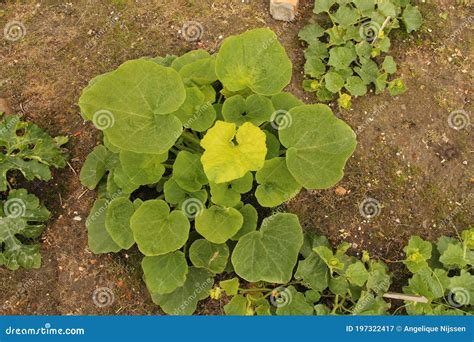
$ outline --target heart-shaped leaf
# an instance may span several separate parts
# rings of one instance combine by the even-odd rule
[[[239,211],[233,208],[225,208],[217,206],[213,206],[208,209],[204,209],[195,219],[196,231],[209,241],[218,244],[224,243],[238,232],[241,228],[243,224],[243,216]]]
[[[185,65],[179,70],[179,74],[187,84],[190,80],[191,81],[196,84],[201,85],[205,85],[210,84],[218,80],[215,71],[215,57],[207,57],[209,58],[200,59]]]
[[[121,250],[121,247],[117,245],[108,232],[105,226],[106,212],[109,202],[104,199],[99,199],[95,201],[86,222],[86,226],[88,231],[88,242],[89,248],[93,253],[97,254],[113,252],[117,252]]]
[[[185,151],[180,151],[177,156],[175,162],[173,166],[173,178],[179,186],[179,187],[188,192],[195,192],[200,190],[208,181],[203,169],[199,155],[195,154]]]
[[[140,250],[144,255],[149,256],[163,255],[181,248],[186,242],[189,236],[190,224],[186,216],[179,210],[174,210],[172,213],[165,201],[159,200],[150,200],[145,202],[136,210],[131,219],[131,226],[135,240]]]
[[[242,227],[231,239],[235,241],[239,240],[242,236],[248,233],[255,231],[257,227],[258,215],[257,210],[250,204],[245,204],[239,211],[243,217],[243,223]]]
[[[308,286],[312,289],[316,291],[322,291],[328,287],[329,275],[328,268],[324,261],[315,253],[311,251],[311,254],[305,259],[299,262],[297,270],[295,274],[295,278],[304,282]]]
[[[208,241],[204,239],[199,239],[193,242],[189,250],[189,255],[190,259],[194,266],[206,269],[216,274],[222,273],[225,270],[229,256],[229,249],[226,244],[215,244]]]
[[[112,154],[103,145],[99,145],[88,155],[84,163],[80,173],[80,180],[83,185],[92,190],[96,187],[105,174],[108,168],[107,163]]]
[[[297,291],[294,286],[290,286],[280,291],[276,299],[277,305],[276,314],[280,316],[290,316],[296,315],[301,316],[308,315],[312,315],[314,311],[313,307],[314,306],[307,302],[305,297],[303,293]],[[279,298],[282,304],[278,305],[278,302]]]
[[[127,151],[120,151],[120,162],[123,170],[133,183],[143,185],[157,183],[161,178],[165,171],[165,167],[161,163],[168,159],[168,153],[158,154],[138,153]]]
[[[256,172],[256,180],[259,185],[256,190],[255,195],[260,205],[264,207],[274,207],[279,205],[293,197],[300,191],[301,185],[296,181],[288,170],[285,159],[280,157],[266,160],[263,168]]]
[[[290,281],[292,273],[297,261],[298,253],[303,243],[303,234],[297,216],[293,214],[281,213],[265,218],[259,231],[249,233],[241,237],[234,250],[231,259],[236,273],[241,277],[250,282],[266,281],[272,283],[286,283]]]
[[[271,100],[266,97],[257,94],[253,94],[246,98],[239,95],[236,95],[231,97],[225,101],[222,109],[222,113],[225,121],[237,124],[239,126],[246,122],[250,122],[257,126],[258,126],[267,121],[269,121],[274,110]]]
[[[130,227],[130,220],[135,210],[132,202],[128,198],[122,197],[118,197],[110,202],[107,208],[105,222],[105,226],[107,231],[116,244],[123,249],[129,249],[135,242],[132,231]]]
[[[142,268],[144,272],[144,278],[148,288],[151,293],[162,294],[166,294],[171,293],[180,287],[184,285],[188,271],[188,267],[184,253],[178,251],[158,256],[145,256],[142,262]]]
[[[170,294],[160,294],[152,293],[153,302],[160,306],[164,312],[170,315],[192,315],[196,309],[198,301],[206,298],[209,296],[209,292],[213,285],[213,279],[209,271],[194,267],[190,267],[184,285],[178,288]]]
[[[210,190],[212,197],[211,199],[214,204],[220,205],[226,207],[235,207],[240,201],[242,193],[246,193],[252,189],[253,181],[253,176],[251,172],[248,172],[244,177],[234,180],[228,183],[222,183],[218,184],[214,183],[210,183]]]
[[[266,139],[265,133],[259,128],[249,122],[245,123],[236,130],[236,124],[221,121],[217,121],[215,125],[209,130],[201,141],[201,146],[206,150],[201,158],[205,173],[209,181],[216,183],[225,183],[243,177],[248,171],[257,171],[263,166],[267,150],[265,143]],[[236,143],[232,142],[235,137]]]
[[[206,94],[199,88],[195,85],[186,88],[186,100],[177,111],[172,113],[180,119],[185,128],[190,128],[196,131],[201,132],[207,130],[214,122],[216,118],[216,113],[210,102],[207,102]]]
[[[317,104],[295,107],[288,112],[289,120],[293,123],[279,131],[281,143],[288,148],[286,155],[287,166],[294,178],[307,189],[323,189],[331,187],[342,178],[344,165],[355,149],[356,145],[356,135],[349,126],[341,120],[334,116],[330,108],[325,105]]]
[[[248,31],[240,35],[227,37],[222,44],[216,59],[216,73],[219,79],[227,89],[233,92],[237,92],[249,88],[255,93],[263,95],[272,95],[281,91],[291,81],[292,65],[283,47],[279,42],[277,36],[269,29],[263,28]]]
[[[96,127],[103,130],[108,140],[114,145],[121,149],[141,153],[164,153],[174,144],[182,131],[182,124],[178,118],[168,114],[177,110],[185,100],[186,95],[184,86],[180,76],[174,69],[161,66],[154,62],[142,59],[125,62],[116,70],[102,76],[85,89],[79,101],[81,112],[85,119],[92,120]]]

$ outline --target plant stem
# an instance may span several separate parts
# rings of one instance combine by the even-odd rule
[[[182,135],[183,138],[188,141],[199,146],[200,146],[200,140],[196,138],[193,134],[187,132],[183,132]]]
[[[187,151],[193,153],[197,153],[198,151],[190,147],[189,147],[182,145],[175,145],[176,147],[182,151]]]
[[[255,288],[249,289],[239,288],[239,291],[243,293],[254,292],[260,292],[273,291],[273,289],[265,288]]]

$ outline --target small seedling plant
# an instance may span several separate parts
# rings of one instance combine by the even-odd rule
[[[66,137],[61,136],[53,138],[36,125],[32,123],[22,121],[19,115],[5,116],[0,112],[0,191],[2,195],[0,215],[0,264],[11,270],[15,270],[21,267],[26,268],[39,268],[41,264],[40,244],[34,243],[40,236],[45,228],[44,223],[49,219],[50,213],[40,202],[34,194],[28,194],[27,190],[22,188],[14,189],[16,178],[20,173],[26,180],[31,181],[36,179],[46,181],[51,179],[51,168],[63,168],[66,164],[66,155],[62,147],[68,140]]]
[[[333,115],[329,107],[322,104],[306,105],[291,94],[283,91],[291,80],[292,64],[275,34],[270,29],[257,29],[226,38],[214,56],[203,50],[194,50],[183,55],[129,60],[115,70],[94,78],[82,93],[79,103],[83,117],[104,132],[103,144],[97,146],[87,158],[80,174],[82,183],[90,189],[98,188],[98,195],[86,223],[90,249],[95,253],[107,253],[130,249],[135,244],[144,257],[141,264],[146,284],[153,300],[167,314],[193,314],[199,301],[208,297],[217,274],[234,272],[241,280],[252,283],[265,282],[277,285],[290,281],[303,241],[303,233],[296,214],[280,213],[262,218],[263,209],[279,206],[298,194],[301,189],[326,189],[337,183],[343,176],[344,165],[356,147],[355,134],[349,126]]]
[[[374,260],[365,252],[361,260],[346,254],[351,244],[341,243],[334,251],[325,237],[306,232],[304,236],[304,241],[299,253],[299,260],[291,280],[287,284],[276,287],[273,283],[260,283],[248,284],[244,288],[237,278],[222,281],[211,292],[211,297],[218,299],[223,293],[232,299],[224,306],[224,310],[227,315],[344,315],[350,314],[357,315],[380,315],[387,314],[390,304],[385,301],[382,296],[389,288],[391,281],[387,266],[382,262]]]
[[[405,248],[406,258],[403,262],[413,275],[408,281],[408,285],[402,289],[406,293],[425,297],[425,302],[406,302],[404,306],[407,313],[411,315],[472,315],[474,311],[474,276],[472,270],[474,263],[474,227],[462,232],[460,238],[455,238],[444,236],[440,237],[436,244],[424,240],[417,236],[413,236]]]
[[[406,88],[402,80],[398,78],[390,80],[391,76],[397,72],[397,66],[393,57],[388,55],[391,44],[389,36],[390,32],[403,26],[408,33],[416,30],[421,26],[422,20],[421,14],[416,6],[411,5],[410,0],[316,0],[314,6],[314,14],[324,15],[327,25],[321,26],[317,23],[313,23],[306,26],[300,31],[299,38],[306,42],[304,74],[308,77],[303,83],[304,90],[316,93],[317,99],[322,102],[331,101],[337,96],[339,106],[347,109],[351,107],[352,96],[364,96],[370,88],[373,86],[376,94],[383,92],[387,87],[391,95],[398,95],[404,93]]]

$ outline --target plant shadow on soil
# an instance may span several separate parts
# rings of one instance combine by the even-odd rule
[[[39,125],[51,134],[69,136],[70,168],[53,172],[53,180],[28,186],[29,190],[42,198],[53,214],[42,240],[43,265],[40,270],[0,271],[0,314],[161,314],[152,302],[141,279],[140,254],[137,249],[112,255],[93,255],[87,248],[87,233],[84,223],[96,194],[80,186],[78,173],[87,155],[100,140],[100,133],[81,119],[77,102],[81,91],[92,77],[115,68],[126,60],[140,57],[182,53],[199,47],[214,52],[225,37],[251,28],[268,26],[276,32],[294,64],[293,82],[286,88],[309,104],[317,101],[302,90],[303,49],[297,38],[299,29],[312,20],[312,0],[301,0],[298,18],[294,23],[277,22],[269,16],[267,1],[215,0],[140,1],[139,5],[131,1],[81,1],[70,3],[47,1],[0,4],[0,27],[13,19],[25,24],[26,34],[19,42],[0,40],[0,96],[8,99],[14,111]],[[441,0],[436,3],[419,4],[426,21],[420,32],[410,36],[398,32],[392,40],[391,53],[399,65],[398,75],[406,82],[409,92],[394,98],[385,93],[377,96],[370,94],[354,101],[352,111],[334,109],[335,113],[351,125],[358,135],[358,148],[348,164],[339,190],[305,191],[287,204],[287,210],[298,214],[303,228],[328,236],[333,244],[348,240],[352,245],[351,253],[358,255],[367,249],[373,257],[387,261],[394,275],[393,290],[399,290],[407,275],[401,264],[394,261],[404,258],[402,249],[412,234],[434,241],[441,235],[455,236],[473,222],[472,204],[473,170],[472,166],[473,138],[470,129],[454,130],[447,123],[448,114],[455,110],[472,111],[470,88],[472,70],[469,45],[472,35],[468,18],[472,18],[472,7],[454,4],[448,0]],[[188,43],[179,32],[185,21],[197,21],[203,25],[202,40]],[[370,219],[364,218],[359,211],[359,204],[367,197],[376,199],[381,205],[380,214]],[[110,306],[96,306],[92,298],[95,289],[109,286],[115,297]],[[199,304],[197,314],[223,314],[222,302],[207,300]],[[446,20],[439,15],[448,13]]]

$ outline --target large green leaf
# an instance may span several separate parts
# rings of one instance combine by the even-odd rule
[[[120,162],[123,170],[133,183],[144,185],[156,183],[160,180],[165,171],[165,167],[161,163],[167,160],[169,154],[165,153],[161,154],[137,153],[124,150],[120,152]]]
[[[121,251],[121,247],[114,241],[108,232],[105,225],[106,213],[109,202],[104,199],[99,199],[95,201],[86,222],[86,226],[88,231],[88,244],[91,251],[96,254],[115,252]]]
[[[170,294],[160,294],[152,293],[152,298],[155,303],[160,306],[165,313],[172,315],[191,315],[196,309],[198,301],[206,298],[209,296],[209,292],[213,285],[213,279],[208,270],[190,267],[184,285],[178,288]]]
[[[259,185],[255,191],[255,195],[260,205],[264,207],[274,207],[279,205],[293,197],[295,197],[299,192],[302,186],[296,181],[288,170],[285,158],[279,157],[265,161],[264,167],[256,172],[256,180]]]
[[[324,30],[320,25],[316,24],[311,24],[304,26],[299,32],[298,37],[302,40],[303,40],[309,44],[314,43],[319,41],[319,39],[318,38],[323,36],[324,34]]]
[[[279,292],[278,296],[282,298],[278,298],[274,300],[277,307],[276,314],[282,316],[290,316],[296,315],[301,316],[308,315],[312,315],[314,311],[313,307],[314,306],[307,302],[303,293],[297,291],[294,286],[290,286]],[[280,303],[278,300],[280,299]]]
[[[188,271],[188,267],[184,253],[178,251],[158,256],[145,256],[142,262],[142,268],[144,272],[144,278],[150,292],[158,294],[166,294],[171,293],[180,287],[184,285]]]
[[[317,0],[316,2],[315,0],[313,12],[317,14],[321,13],[322,12],[329,12],[330,8],[338,1],[335,0]]]
[[[226,315],[231,316],[242,316],[247,315],[248,299],[245,297],[241,295],[236,295],[232,297],[232,298],[224,307],[224,311]]]
[[[342,178],[344,165],[355,149],[356,145],[356,135],[349,126],[341,120],[335,117],[329,107],[321,104],[295,107],[288,112],[292,124],[279,131],[281,143],[288,148],[286,158],[288,169],[296,180],[306,188],[311,189],[323,189],[333,186]]]
[[[0,244],[2,248],[0,251],[0,265],[4,265],[11,270],[15,270],[20,267],[27,268],[39,268],[41,264],[40,245],[31,243],[29,239],[35,239],[39,237],[45,228],[44,222],[48,220],[50,213],[44,206],[40,204],[39,200],[34,194],[28,194],[25,189],[11,190],[6,201],[1,202],[3,210],[0,216]]]
[[[364,265],[361,261],[356,261],[356,262],[348,266],[346,270],[345,271],[345,276],[349,282],[349,283],[357,286],[362,287],[368,279],[369,274]]]
[[[213,206],[208,209],[202,210],[195,220],[195,227],[198,233],[211,242],[218,244],[224,243],[238,232],[241,228],[243,224],[243,216],[239,211],[233,208],[225,208],[218,206]]]
[[[234,250],[231,259],[236,273],[244,279],[250,282],[264,281],[274,283],[286,283],[290,281],[293,269],[296,264],[299,250],[303,243],[303,235],[302,230],[296,215],[284,213],[279,213],[265,219],[259,231],[249,233],[241,237]]]
[[[150,256],[163,255],[181,248],[186,242],[189,236],[190,224],[186,216],[179,210],[175,210],[171,212],[166,202],[159,200],[150,200],[145,202],[136,210],[131,219],[131,226],[135,240],[141,252],[145,255]]]
[[[413,6],[409,3],[405,8],[403,12],[402,19],[406,27],[407,32],[410,33],[410,32],[418,30],[422,23],[422,16],[417,6]]]
[[[85,119],[93,121],[97,128],[102,129],[110,142],[121,149],[141,153],[153,153],[158,154],[166,152],[176,141],[182,130],[182,124],[178,118],[169,114],[177,110],[185,100],[186,94],[184,86],[180,76],[174,69],[161,66],[149,60],[140,59],[125,62],[116,70],[101,77],[84,90],[79,102],[82,114]]]
[[[217,121],[215,125],[209,130],[201,141],[201,146],[206,150],[201,158],[205,173],[210,182],[219,183],[229,182],[242,177],[249,171],[256,171],[263,167],[264,162],[267,151],[265,134],[261,129],[249,122],[245,123],[237,129],[235,124],[221,121]],[[232,142],[235,138],[236,143]]]
[[[225,270],[229,256],[229,247],[225,244],[215,244],[208,241],[204,239],[199,239],[193,242],[189,250],[189,255],[190,259],[194,266],[206,269],[216,274],[222,273]]]
[[[193,129],[193,130],[201,132],[207,130],[214,122],[216,118],[216,113],[210,102],[207,101],[206,95],[201,89],[194,85],[192,86],[186,87],[186,97],[185,101],[178,110],[173,113],[175,115],[180,119],[184,127]]]
[[[99,145],[88,155],[82,167],[80,174],[80,180],[83,185],[92,190],[96,187],[105,174],[108,169],[107,162],[111,155],[110,151],[108,151],[106,147],[102,145]]]
[[[179,71],[180,76],[186,81],[191,81],[196,84],[201,85],[211,84],[217,80],[217,77],[215,71],[215,57],[209,57],[207,58],[199,59],[183,66]]]
[[[306,259],[299,261],[297,270],[295,274],[295,278],[303,281],[305,285],[316,291],[322,291],[328,287],[329,277],[328,267],[322,259],[315,253],[311,253]]]
[[[109,203],[106,213],[105,222],[106,230],[117,245],[124,249],[129,249],[135,242],[130,225],[130,220],[134,212],[134,207],[132,202],[128,198],[122,197],[117,197]]]
[[[258,215],[257,210],[250,204],[245,204],[239,211],[243,217],[243,224],[241,228],[231,239],[235,241],[239,240],[242,236],[248,233],[255,231],[257,227]]]
[[[173,166],[173,178],[179,186],[179,187],[188,192],[195,192],[200,190],[208,181],[204,172],[203,167],[201,163],[200,156],[186,151],[180,151],[177,156],[175,162]]]
[[[255,93],[263,95],[272,95],[281,91],[284,87],[288,85],[291,79],[292,69],[292,65],[283,47],[279,42],[277,36],[269,28],[258,29],[250,30],[240,35],[227,37],[222,44],[216,59],[216,72],[219,79],[228,90],[236,92],[249,88]]]

